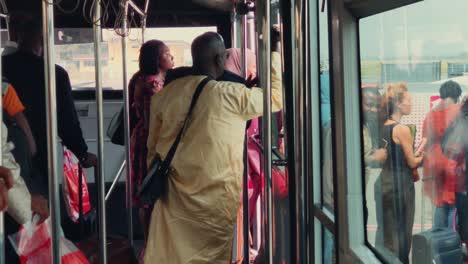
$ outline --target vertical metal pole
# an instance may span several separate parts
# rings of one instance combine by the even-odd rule
[[[232,13],[231,11],[231,47],[233,48],[237,48],[237,35],[238,31],[237,22],[237,14],[234,10]]]
[[[270,0],[261,0],[258,4],[263,11],[259,17],[260,21],[259,48],[261,51],[260,67],[261,72],[260,79],[264,94],[263,105],[263,127],[262,131],[263,135],[264,175],[265,179],[263,188],[264,190],[263,197],[264,195],[263,214],[264,227],[263,240],[263,244],[265,248],[265,258],[267,263],[273,263],[273,254],[272,237],[273,233],[272,220],[272,190],[271,165],[272,159],[271,155],[272,141],[272,135],[271,126],[272,122],[271,105],[271,52],[270,35],[271,28],[270,5]]]
[[[51,227],[52,246],[51,263],[61,263],[61,257],[59,244],[60,242],[60,235],[59,231],[60,223],[60,198],[58,177],[57,154],[57,118],[56,95],[55,59],[54,46],[54,22],[53,5],[50,5],[47,1],[43,1],[42,5],[43,17],[44,54],[46,101],[47,123],[48,164],[49,182],[49,195]]]
[[[4,241],[5,236],[4,219],[4,213],[0,211],[0,264],[5,264],[5,239]],[[2,71],[2,57],[0,54],[0,81],[4,82],[3,81],[2,76],[3,78]],[[2,127],[0,127],[0,140],[2,140],[2,149],[3,147],[3,131]],[[3,151],[0,151],[0,166],[4,165],[3,164]],[[0,114],[0,126],[4,126],[3,125],[3,114],[4,113]],[[0,109],[3,109],[2,100],[0,100]],[[8,26],[8,20],[7,18],[6,23]],[[1,42],[1,33],[0,35],[0,44]],[[2,92],[2,98],[3,96],[3,90]],[[0,28],[1,30],[1,26],[0,24]]]
[[[246,132],[244,152],[245,152],[244,158],[244,162],[243,187],[243,243],[243,264],[250,264],[249,243],[249,209],[248,186],[248,167],[247,140],[247,130]],[[247,15],[243,15],[241,21],[241,62],[242,74],[245,79],[247,78],[247,55],[246,51],[247,47]]]
[[[126,197],[128,220],[128,238],[131,246],[133,247],[133,216],[132,193],[133,189],[131,177],[132,166],[130,156],[130,126],[129,113],[130,109],[129,102],[128,86],[127,67],[127,38],[126,34],[122,34],[122,44],[123,78],[123,87],[124,109],[124,125],[125,147],[126,169],[126,186],[127,190],[126,193],[127,197]],[[124,19],[122,27],[123,32],[127,32],[127,23],[128,7],[127,3],[124,7]],[[144,29],[142,29],[142,37],[144,40]]]
[[[145,14],[143,19],[142,26],[142,41],[144,44],[145,40],[145,33],[147,25],[147,20],[149,5],[149,0],[145,0],[144,14]],[[127,11],[128,13],[128,10]]]
[[[293,26],[292,33],[292,39],[293,43],[292,56],[294,66],[292,70],[293,78],[293,90],[295,103],[294,116],[294,132],[296,136],[294,139],[294,150],[295,170],[294,181],[295,195],[294,200],[295,206],[294,210],[296,223],[296,230],[293,230],[295,234],[293,243],[296,247],[293,253],[296,262],[301,263],[305,262],[305,228],[306,224],[305,217],[305,201],[304,170],[305,157],[304,138],[304,96],[305,92],[304,81],[305,77],[304,70],[305,65],[304,58],[304,35],[302,31],[304,29],[303,22],[303,1],[295,0],[293,7],[293,11],[291,14],[291,21]]]
[[[93,27],[94,33],[95,69],[96,96],[97,116],[97,120],[98,138],[97,142],[98,152],[98,164],[95,177],[97,181],[97,188],[98,200],[97,198],[99,220],[98,222],[99,254],[100,264],[107,264],[106,235],[105,191],[104,153],[104,141],[103,118],[103,90],[102,86],[101,57],[101,33],[102,21],[100,20],[101,14],[101,0],[97,0],[95,5],[93,21],[94,21]]]
[[[241,56],[242,54],[241,61],[242,73],[244,78],[247,78],[247,52],[247,44],[248,46],[247,39],[247,31],[248,33],[247,24],[247,15],[243,15],[241,21]]]

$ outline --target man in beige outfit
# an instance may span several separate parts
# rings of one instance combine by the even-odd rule
[[[246,120],[263,115],[263,91],[259,88],[247,89],[245,85],[231,82],[215,81],[224,71],[226,52],[224,42],[218,33],[208,32],[196,38],[192,45],[192,51],[194,75],[181,78],[173,81],[153,97],[151,104],[148,144],[148,162],[152,161],[157,154],[164,159],[176,136],[186,116],[192,97],[198,84],[207,76],[213,79],[207,83],[196,104],[190,124],[186,130],[171,164],[173,169],[168,181],[168,195],[156,202],[152,216],[145,255],[145,263],[179,264],[186,263],[230,263],[234,225],[236,220],[242,186],[244,133]],[[272,111],[279,111],[282,107],[281,59],[279,53],[272,52]]]

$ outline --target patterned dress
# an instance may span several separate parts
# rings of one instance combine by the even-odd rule
[[[131,175],[133,190],[133,204],[137,206],[141,206],[139,199],[136,195],[137,191],[143,180],[147,172],[146,160],[147,158],[147,147],[149,113],[151,101],[151,97],[162,89],[164,82],[156,77],[156,75],[151,75],[145,76],[137,73],[132,79],[129,85],[129,95],[131,110],[134,114],[131,116],[135,119],[130,122],[133,124],[131,136],[131,152],[132,170]]]

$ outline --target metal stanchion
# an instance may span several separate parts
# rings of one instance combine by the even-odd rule
[[[101,58],[101,32],[102,28],[101,13],[101,1],[98,0],[95,6],[93,20],[95,62],[96,95],[97,117],[97,132],[98,162],[95,176],[97,185],[97,203],[99,220],[98,223],[99,252],[100,264],[107,264],[106,233],[105,192],[104,152],[103,108],[103,89],[102,85]]]
[[[0,211],[0,264],[5,264],[5,236],[4,217],[4,213]],[[2,71],[2,58],[0,54],[0,81],[4,81],[2,79],[3,76]],[[3,130],[4,129],[0,128],[0,140],[2,140],[2,149],[3,147]],[[2,158],[3,151],[0,151],[0,166],[4,165],[3,164],[3,156]],[[0,114],[0,125],[3,126],[3,114]],[[2,100],[0,100],[0,109],[3,109]],[[0,36],[0,43],[1,41],[1,34]],[[8,24],[8,19],[7,21],[7,26]],[[3,98],[3,94],[2,92],[2,96]]]
[[[126,197],[128,220],[128,238],[131,246],[133,247],[133,217],[132,194],[133,188],[132,184],[131,175],[132,167],[130,155],[130,128],[129,113],[130,109],[129,100],[128,88],[127,65],[127,36],[126,34],[128,25],[127,24],[128,7],[127,3],[124,7],[124,19],[122,27],[123,32],[122,37],[122,49],[123,71],[123,87],[124,109],[125,149],[125,155],[127,164],[126,169],[126,186],[127,190],[126,193]],[[142,34],[144,35],[144,30],[142,30]]]
[[[243,264],[249,264],[250,259],[249,232],[249,209],[248,186],[248,167],[247,146],[248,146],[247,142],[248,138],[246,133],[244,151],[245,153],[244,158],[244,162],[243,187],[243,243]],[[243,77],[246,79],[247,77],[247,14],[241,16],[241,65]]]
[[[53,5],[44,0],[42,3],[43,19],[44,51],[45,79],[47,123],[47,134],[48,154],[47,158],[48,162],[49,184],[49,196],[51,228],[52,248],[51,263],[61,263],[60,242],[60,197],[58,177],[57,154],[57,118],[56,95],[55,59],[54,46],[54,20]]]
[[[269,0],[263,0],[256,3],[257,11],[261,10],[261,12],[257,12],[259,23],[259,37],[258,42],[261,53],[261,58],[259,59],[260,65],[260,86],[263,87],[264,101],[262,124],[264,159],[264,175],[265,179],[263,187],[264,191],[262,195],[264,199],[263,208],[263,219],[264,223],[263,230],[263,243],[265,250],[265,261],[268,263],[273,263],[273,254],[272,237],[273,233],[272,220],[272,186],[271,167],[272,157],[271,153],[272,143],[272,134],[271,127],[272,123],[271,104],[271,55],[270,32],[271,28],[270,5],[271,4]]]
[[[144,16],[142,20],[142,41],[144,44],[145,40],[145,34],[147,23],[147,18],[149,6],[149,0],[145,0],[144,15]]]
[[[291,253],[295,256],[297,262],[301,263],[305,261],[305,232],[306,228],[305,209],[305,192],[304,179],[305,175],[304,142],[304,111],[295,110],[294,125],[294,160],[295,160],[293,185],[294,191],[294,201],[295,207],[294,209],[295,213],[296,229],[291,231],[295,233],[293,243],[296,251]],[[293,12],[291,12],[291,22],[293,26],[292,31],[292,53],[293,65],[292,69],[294,93],[294,105],[296,109],[304,109],[304,100],[305,90],[304,81],[307,76],[304,71],[304,36],[303,32],[304,12],[304,5],[303,1],[298,0],[293,2]]]
[[[233,48],[237,48],[237,35],[238,31],[237,20],[237,14],[234,10],[232,13],[231,11],[231,47]]]

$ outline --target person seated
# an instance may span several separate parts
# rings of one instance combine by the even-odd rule
[[[3,80],[2,85],[2,99],[3,107],[7,114],[7,117],[19,127],[24,134],[26,138],[28,146],[29,151],[31,156],[35,156],[37,151],[37,147],[28,121],[24,113],[25,108],[18,96],[15,89],[7,80]]]
[[[27,187],[24,180],[21,176],[21,170],[12,153],[13,145],[11,142],[7,141],[8,136],[8,132],[4,123],[2,123],[2,167],[0,167],[0,174],[5,180],[1,181],[0,188],[2,194],[5,194],[5,185],[10,188],[6,194],[6,201],[4,196],[0,197],[0,205],[6,202],[8,206],[6,210],[8,214],[5,218],[5,242],[8,235],[18,232],[20,225],[24,224],[32,220],[33,214],[37,214],[40,218],[39,224],[41,223],[49,217],[49,211],[47,201],[41,196],[36,195],[32,196]],[[5,258],[6,256],[6,263],[19,263],[19,260],[10,243],[6,243]]]
[[[0,212],[4,212],[8,207],[8,191],[13,185],[14,184],[12,175],[11,171],[7,168],[2,166],[0,166]]]
[[[4,111],[3,118],[5,124],[8,130],[8,138],[7,140],[13,143],[15,147],[12,151],[12,153],[15,159],[20,166],[23,178],[30,192],[33,194],[47,197],[48,193],[47,186],[45,186],[38,180],[33,167],[32,157],[36,155],[37,149],[36,144],[29,124],[24,114],[25,107],[19,99],[13,86],[4,79],[2,84],[3,94],[2,98]]]

